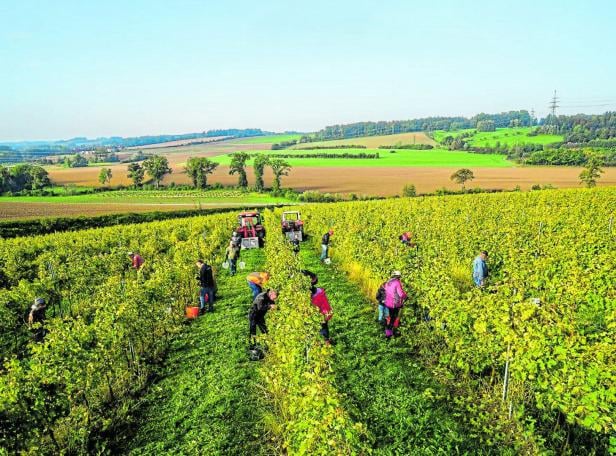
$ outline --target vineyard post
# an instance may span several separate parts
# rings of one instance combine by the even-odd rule
[[[510,353],[511,343],[508,344],[507,353],[504,376],[503,387],[502,402],[505,402],[507,398],[509,382],[509,373],[510,357]]]
[[[610,216],[609,223],[609,233],[610,235],[612,234],[612,230],[614,218],[613,215],[611,218]]]

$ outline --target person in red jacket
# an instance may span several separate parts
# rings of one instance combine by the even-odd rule
[[[313,305],[317,307],[322,315],[324,316],[324,320],[321,324],[321,328],[320,333],[325,340],[326,344],[330,345],[331,343],[329,328],[328,324],[332,317],[333,313],[332,308],[330,304],[324,289],[322,288],[316,288],[314,292],[311,297],[311,301]]]
[[[144,262],[143,258],[137,253],[131,252],[130,251],[128,255],[131,260],[132,265],[131,263],[132,268],[137,269],[135,270],[140,270]]]
[[[389,315],[386,320],[385,333],[386,338],[391,338],[394,334],[394,328],[399,327],[399,317],[400,309],[402,308],[407,297],[407,293],[403,290],[401,282],[401,271],[394,271],[390,280],[384,285],[385,293],[385,306],[387,307]]]

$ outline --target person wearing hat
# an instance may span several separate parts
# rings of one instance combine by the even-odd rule
[[[264,285],[270,278],[270,274],[267,272],[253,272],[246,276],[248,285],[251,290],[254,299],[261,293]]]
[[[404,302],[407,298],[407,294],[404,290],[401,283],[401,271],[394,271],[391,276],[390,280],[384,285],[385,293],[385,305],[388,311],[388,316],[386,317],[385,334],[386,338],[391,338],[394,334],[394,328],[399,327],[399,318],[400,310],[403,306]]]
[[[474,259],[473,265],[473,271],[472,275],[473,281],[477,287],[484,287],[487,278],[489,273],[486,261],[488,257],[488,252],[484,250]]]
[[[37,342],[42,342],[46,332],[43,326],[45,319],[46,303],[43,298],[37,297],[34,302],[28,315],[28,323],[31,327],[38,323],[33,329],[34,340]]]
[[[144,262],[143,258],[137,253],[133,252],[129,252],[128,255],[131,260],[132,264],[130,265],[136,270],[140,270]]]
[[[329,249],[330,238],[334,233],[334,232],[331,228],[329,231],[325,233],[322,237],[322,253],[320,259],[321,261],[325,261],[328,257]]]

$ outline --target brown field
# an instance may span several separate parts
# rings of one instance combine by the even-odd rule
[[[289,176],[283,178],[283,185],[299,190],[317,190],[323,192],[352,193],[389,196],[399,194],[405,184],[414,184],[419,192],[431,192],[439,188],[446,187],[452,189],[459,187],[449,179],[455,168],[406,167],[388,168],[371,168],[359,167],[341,168],[303,167],[292,169]],[[514,167],[512,168],[477,168],[472,170],[477,178],[466,186],[471,187],[513,189],[518,185],[523,189],[529,189],[533,184],[550,185],[560,188],[581,186],[578,178],[581,168],[573,167]],[[50,175],[54,182],[61,184],[73,183],[78,185],[97,186],[99,169],[94,167],[50,170]],[[228,174],[228,167],[222,166],[208,178],[211,183],[235,184],[238,178]],[[191,183],[183,170],[183,166],[171,163],[174,172],[163,180],[164,185],[171,182],[186,184]],[[111,185],[130,184],[126,176],[126,165],[113,165],[112,169],[114,174]],[[616,168],[605,168],[604,173],[599,181],[599,185],[616,185]],[[254,181],[251,169],[248,169],[249,183]],[[271,174],[266,173],[266,184],[271,182]]]
[[[425,144],[436,145],[436,142],[430,138],[425,133],[419,132],[413,132],[389,135],[365,137],[340,140],[324,141],[302,144],[292,147],[294,149],[300,149],[309,147],[320,146],[355,145],[362,145],[368,148],[377,148],[380,146],[389,146],[397,143],[408,144]]]
[[[221,136],[217,137],[213,137],[179,140],[141,146],[136,146],[125,148],[129,150],[158,149],[159,148],[176,147],[217,142],[229,137],[225,136]]]

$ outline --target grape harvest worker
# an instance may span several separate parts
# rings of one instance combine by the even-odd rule
[[[385,306],[387,307],[389,315],[386,318],[385,335],[389,340],[394,334],[394,328],[399,327],[399,313],[407,297],[407,293],[403,290],[401,282],[401,271],[394,271],[391,276],[391,279],[384,285],[385,295]]]
[[[201,258],[196,263],[199,273],[196,279],[198,280],[200,288],[199,292],[200,310],[201,313],[206,313],[206,303],[207,305],[207,311],[212,312],[214,309],[214,298],[215,282],[212,267],[204,262]]]
[[[320,258],[322,262],[323,261],[328,258],[329,248],[330,238],[334,233],[334,232],[331,228],[329,231],[325,233],[322,237],[322,253]]]
[[[388,309],[385,305],[385,300],[386,296],[385,289],[386,282],[381,285],[377,291],[376,298],[378,306],[378,315],[377,322],[383,325],[386,323],[386,319],[389,315]]]
[[[410,232],[403,232],[399,237],[399,239],[403,245],[410,247],[415,247],[416,245],[412,240],[413,234]]]
[[[45,335],[45,330],[43,326],[46,316],[45,314],[46,310],[46,303],[43,298],[37,297],[34,302],[28,315],[28,323],[30,327],[38,323],[33,329],[33,337],[36,342],[42,342]]]
[[[242,238],[241,234],[234,230],[232,234],[231,241],[233,244],[239,248],[241,247],[241,244]]]
[[[324,289],[322,288],[316,288],[314,292],[311,297],[311,303],[319,309],[320,313],[324,316],[324,320],[321,324],[320,334],[328,345],[332,343],[331,342],[328,324],[332,317],[333,313],[332,308],[330,304]]]
[[[299,254],[300,250],[300,244],[299,235],[297,234],[296,233],[291,241],[292,247],[292,249],[295,255]]]
[[[318,283],[318,277],[314,272],[307,270],[301,270],[300,272],[304,275],[310,278],[311,284],[311,289],[310,287],[311,295],[312,295],[317,292],[316,291],[316,286]]]
[[[133,252],[129,252],[128,255],[131,260],[132,264],[131,263],[132,268],[136,270],[140,270],[144,263],[144,259],[137,253]]]
[[[232,241],[230,241],[229,245],[226,250],[226,254],[225,258],[227,262],[228,260],[230,275],[233,276],[236,272],[236,268],[237,262],[240,256],[240,252],[241,250],[239,246]]]
[[[270,274],[267,272],[251,272],[247,277],[247,281],[248,285],[251,290],[254,300],[262,291],[263,287],[270,277]]]
[[[474,259],[473,265],[473,272],[472,276],[474,282],[477,287],[483,287],[489,274],[488,267],[486,261],[488,257],[488,252],[484,250]]]
[[[272,289],[258,294],[255,298],[249,311],[249,334],[251,341],[251,346],[255,345],[256,330],[258,326],[262,334],[267,334],[268,330],[266,325],[265,318],[267,311],[275,309],[275,302],[278,296],[277,290]]]

